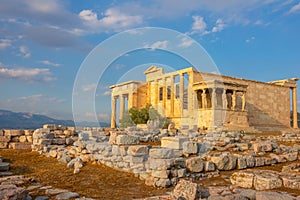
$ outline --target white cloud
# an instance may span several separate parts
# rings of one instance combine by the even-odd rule
[[[180,42],[179,47],[187,47],[191,46],[194,42],[194,40],[190,38],[186,37],[183,37],[181,40],[181,44]]]
[[[207,25],[206,22],[205,22],[203,17],[199,16],[193,16],[194,21],[192,27],[192,31],[195,32],[201,33],[201,34],[206,32]]]
[[[31,54],[27,47],[25,46],[21,46],[20,45],[19,50],[21,54],[24,58],[30,58]]]
[[[46,95],[40,94],[34,94],[36,95],[24,96],[23,96],[15,98],[7,99],[7,103],[19,103],[27,105],[25,104],[35,105],[45,103],[62,103],[66,101],[65,99],[61,99],[54,97],[50,97]]]
[[[8,39],[0,39],[0,50],[3,50],[11,46],[12,41]]]
[[[212,32],[215,33],[216,32],[220,32],[224,29],[225,25],[222,19],[217,19],[216,24],[212,29],[211,33]]]
[[[254,41],[255,39],[255,37],[253,35],[252,37],[245,40],[246,43],[249,43]]]
[[[39,61],[39,63],[43,63],[42,64],[51,66],[58,67],[62,65],[60,64],[51,62],[47,60],[41,60],[43,61]]]
[[[110,96],[111,95],[111,91],[107,91],[103,92],[102,96]]]
[[[295,5],[289,10],[288,14],[289,13],[290,14],[295,13],[300,11],[300,3],[299,3]]]
[[[82,90],[85,92],[88,92],[96,89],[98,85],[96,84],[88,84],[90,85],[86,85],[82,86]]]
[[[153,43],[149,45],[149,44],[144,45],[144,48],[150,48],[154,50],[159,48],[160,49],[166,49],[168,46],[169,42],[166,40],[162,40],[164,41],[158,41]]]
[[[96,13],[91,10],[83,10],[79,13],[79,17],[81,18],[85,25],[89,27],[92,30],[96,32],[114,31],[118,31],[137,26],[143,23],[143,19],[142,16],[138,15],[133,15],[122,13],[119,9],[112,8],[108,9],[104,12],[104,17],[100,19],[98,17],[97,13]]]
[[[103,121],[108,121],[110,119],[110,115],[109,115],[105,113],[101,113],[97,115],[100,120]]]
[[[13,69],[5,68],[0,68],[0,76],[1,78],[10,79],[14,79],[26,81],[46,81],[46,82],[54,80],[54,79],[55,78],[51,77],[51,73],[49,69],[45,68],[32,68],[28,69],[24,68]]]

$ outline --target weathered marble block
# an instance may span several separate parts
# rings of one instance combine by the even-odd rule
[[[174,158],[174,150],[169,148],[152,148],[151,150],[150,148],[149,155],[150,157],[156,159],[167,159]]]
[[[139,137],[135,136],[127,135],[118,135],[116,139],[116,144],[119,145],[131,145],[138,144],[139,142]]]
[[[186,137],[163,137],[161,140],[161,146],[164,147],[175,149],[182,149],[183,147],[183,143],[188,141],[188,138]]]

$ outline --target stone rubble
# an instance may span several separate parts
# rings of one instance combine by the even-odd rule
[[[125,129],[85,128],[76,130],[71,127],[56,126],[50,124],[34,131],[3,131],[0,140],[2,146],[20,148],[19,144],[30,143],[33,151],[37,151],[47,156],[56,158],[60,162],[66,163],[67,168],[74,168],[74,174],[79,173],[81,168],[88,162],[99,163],[120,170],[133,173],[142,180],[144,180],[146,185],[158,187],[165,187],[176,186],[179,182],[184,188],[186,183],[182,183],[182,179],[201,180],[218,176],[222,171],[241,170],[232,174],[230,180],[233,186],[238,186],[249,190],[253,189],[260,191],[284,187],[292,189],[300,189],[300,176],[299,172],[300,164],[293,163],[284,167],[281,173],[257,170],[258,167],[273,166],[282,163],[298,161],[300,146],[295,142],[300,140],[300,133],[284,133],[280,135],[255,136],[255,134],[243,134],[239,132],[215,132],[209,131],[205,132],[172,130],[153,128],[149,125],[137,127],[130,127]],[[239,198],[239,194],[225,193],[221,195],[225,199],[229,195],[236,195],[229,198]],[[219,198],[217,193],[206,198],[209,199]],[[255,192],[259,198],[268,194]],[[161,141],[161,145],[152,145],[148,142],[158,142]],[[293,143],[288,145],[285,143]]]

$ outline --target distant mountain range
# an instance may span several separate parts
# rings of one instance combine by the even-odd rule
[[[48,117],[48,116],[43,115],[35,114],[20,112],[14,112],[6,110],[0,110],[0,129],[33,129],[40,128],[45,124],[53,124],[67,126],[74,126],[74,121],[72,120],[60,120]],[[98,123],[94,122],[81,122],[77,124],[77,126],[88,127],[92,127],[99,126]],[[100,122],[100,126],[103,127],[108,127],[111,125],[109,124],[104,122]]]

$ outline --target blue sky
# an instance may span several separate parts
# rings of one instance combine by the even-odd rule
[[[66,0],[62,1],[54,0],[0,0],[0,92],[0,109],[7,109],[15,111],[38,113],[61,119],[72,119],[72,97],[78,95],[84,99],[85,93],[97,88],[94,100],[97,111],[97,116],[100,121],[109,121],[110,116],[110,94],[107,85],[133,78],[142,79],[142,71],[153,63],[179,68],[188,67],[188,63],[182,59],[160,50],[168,45],[167,40],[159,40],[151,44],[156,47],[151,50],[142,50],[130,52],[125,55],[121,55],[108,66],[104,76],[98,82],[81,85],[83,93],[79,94],[73,94],[73,88],[77,73],[86,58],[94,47],[118,33],[129,29],[147,27],[160,27],[174,30],[188,36],[203,46],[215,63],[220,73],[231,76],[262,81],[268,81],[296,77],[300,77],[300,1],[294,0],[267,0],[263,1],[255,0],[246,1],[236,0],[194,0],[186,1],[172,0],[126,1]],[[88,121],[93,120],[92,113],[82,105],[80,119]],[[191,40],[182,40],[182,45],[189,46]],[[300,96],[298,91],[298,100]]]

